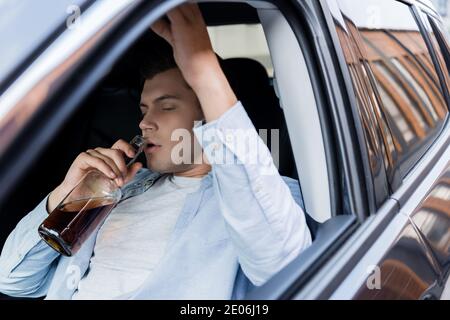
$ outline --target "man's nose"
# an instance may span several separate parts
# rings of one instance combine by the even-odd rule
[[[153,131],[157,130],[158,127],[156,123],[150,119],[144,117],[139,124],[139,128],[143,131],[145,130],[149,130]]]

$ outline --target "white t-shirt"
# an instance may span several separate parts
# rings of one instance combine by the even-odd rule
[[[184,204],[187,194],[194,192],[199,188],[202,178],[190,178],[167,175],[160,178],[147,192],[122,202],[112,211],[99,231],[97,237],[93,255],[90,261],[89,270],[80,281],[77,290],[72,299],[112,299],[121,295],[137,289],[152,272],[164,253],[175,224]]]

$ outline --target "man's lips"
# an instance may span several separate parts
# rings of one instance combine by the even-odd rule
[[[145,150],[145,152],[150,153],[157,151],[160,147],[161,149],[161,145],[153,144],[155,143],[147,143]]]

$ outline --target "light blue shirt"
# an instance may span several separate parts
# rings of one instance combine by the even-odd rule
[[[151,274],[138,289],[118,298],[123,299],[239,299],[244,297],[250,286],[258,286],[263,284],[302,252],[311,242],[311,236],[306,224],[299,186],[296,180],[280,176],[273,162],[269,151],[259,136],[240,102],[216,120],[193,130],[212,167],[198,190],[187,197],[164,254]],[[49,299],[71,299],[81,279],[88,269],[95,244],[98,228],[87,240],[78,253],[71,257],[61,256],[40,239],[37,228],[47,216],[47,196],[37,207],[21,220],[7,239],[0,257],[0,292],[15,297],[45,297]],[[142,168],[132,181],[123,188],[124,197],[122,201],[133,201],[132,197],[147,191],[160,174]],[[257,150],[257,161],[252,157]]]

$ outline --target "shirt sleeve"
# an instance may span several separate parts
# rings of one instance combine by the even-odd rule
[[[199,127],[194,128],[194,133],[212,167],[213,187],[230,236],[237,250],[239,262],[244,272],[251,282],[256,285],[261,285],[282,268],[290,262],[311,243],[311,238],[302,208],[295,201],[288,186],[280,175],[272,159],[270,152],[258,134],[241,103],[239,102],[216,120]]]
[[[52,262],[60,255],[44,242],[40,237],[38,233],[38,227],[48,215],[46,207],[48,196],[41,201],[37,207],[22,219],[8,237],[4,245],[0,258],[0,292],[10,296],[23,297],[40,297],[45,296],[52,278],[56,264]]]

